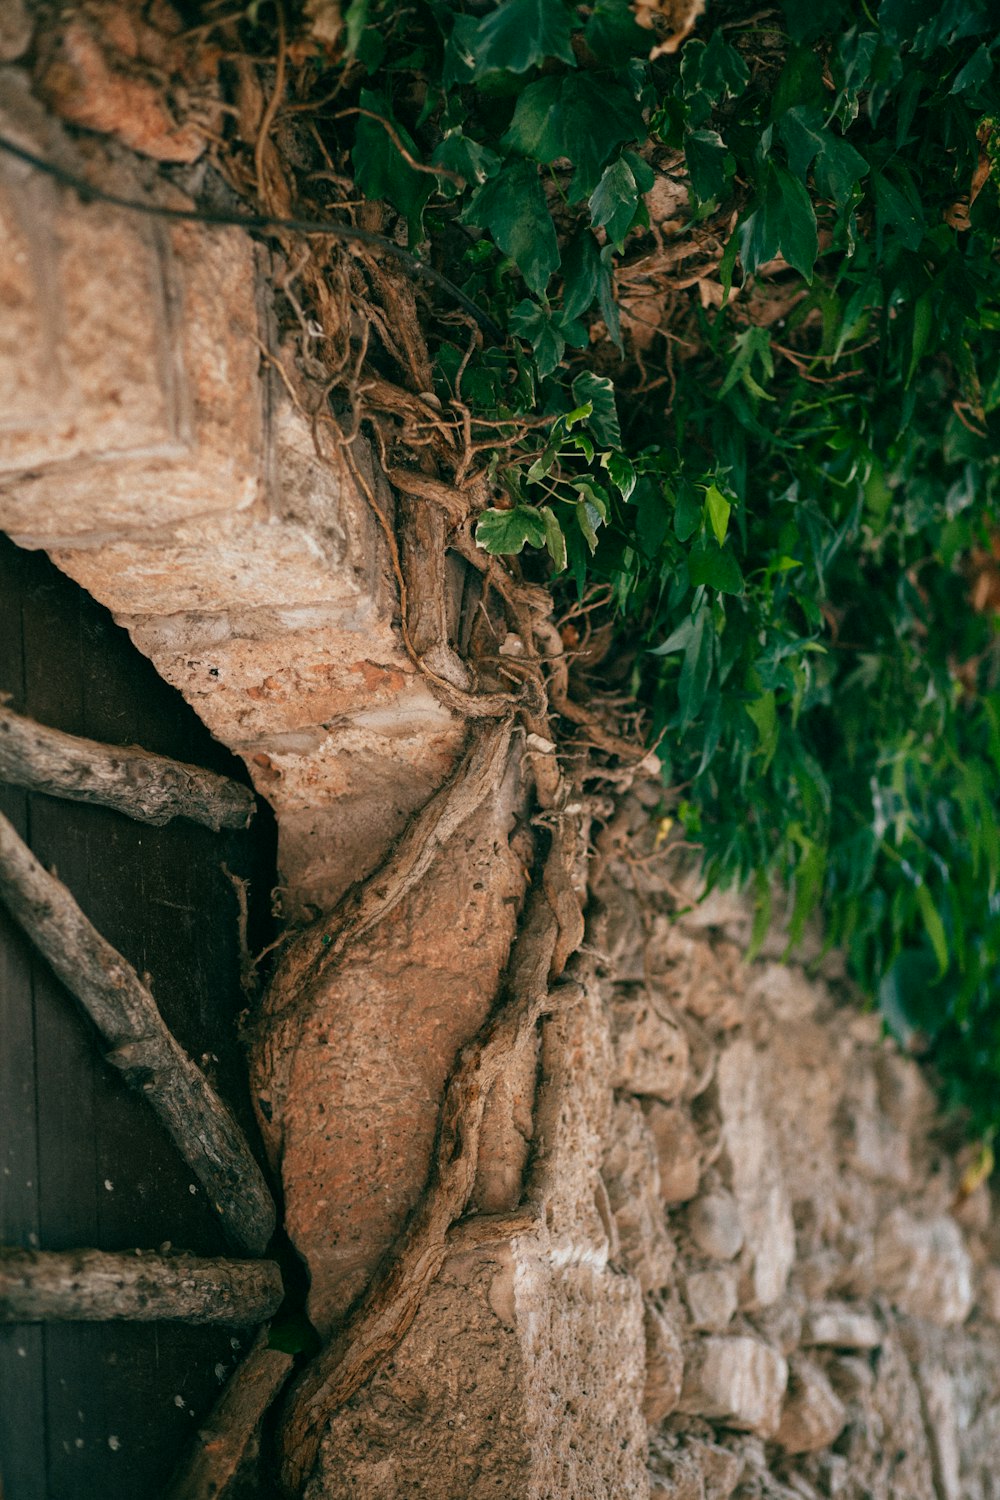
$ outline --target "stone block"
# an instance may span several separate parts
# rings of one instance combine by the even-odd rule
[[[716,1081],[725,1152],[730,1171],[731,1185],[744,1231],[749,1267],[743,1301],[747,1307],[764,1307],[778,1300],[784,1292],[795,1255],[794,1223],[773,1135],[763,1104],[758,1061],[753,1045],[743,1037],[726,1048],[719,1056]]]
[[[733,1195],[723,1190],[715,1190],[694,1200],[686,1210],[685,1223],[692,1240],[701,1253],[717,1260],[732,1260],[738,1255],[744,1244],[744,1231],[739,1209]]]
[[[643,1310],[637,1286],[631,1279],[587,1263],[587,1247],[580,1245],[577,1263],[558,1267],[542,1245],[525,1238],[449,1258],[400,1345],[363,1390],[329,1420],[316,1469],[303,1500],[410,1500],[417,1494],[444,1500],[541,1500],[545,1497],[603,1500],[610,1496],[646,1497],[646,1430],[641,1413]]]
[[[444,1085],[459,1049],[478,1029],[491,1009],[513,934],[524,885],[524,869],[508,846],[514,793],[508,776],[506,790],[455,835],[420,883],[317,984],[302,988],[302,971],[322,949],[323,927],[304,933],[296,953],[288,953],[266,998],[251,1057],[252,1090],[264,1139],[284,1186],[285,1228],[310,1271],[309,1315],[324,1336],[368,1282],[375,1265],[398,1236],[426,1181]]]
[[[644,1291],[651,1291],[668,1285],[672,1277],[675,1247],[666,1227],[659,1184],[656,1148],[640,1107],[634,1100],[624,1099],[617,1102],[611,1124],[608,1149],[602,1171],[615,1221],[624,1264],[638,1279]]]
[[[672,1205],[688,1201],[697,1195],[701,1173],[701,1151],[699,1139],[689,1113],[683,1107],[664,1105],[654,1100],[644,1100],[642,1106],[646,1122],[655,1144],[659,1168],[660,1192],[664,1204]]]
[[[788,1379],[788,1364],[782,1356],[762,1341],[746,1336],[709,1336],[700,1339],[686,1350],[685,1376],[678,1410],[732,1427],[770,1437],[777,1431]]]
[[[790,1362],[789,1387],[775,1439],[788,1453],[815,1452],[832,1444],[841,1432],[847,1419],[847,1411],[822,1369],[804,1357],[793,1357]]]
[[[692,1327],[699,1331],[718,1333],[725,1331],[736,1312],[738,1303],[736,1272],[727,1267],[689,1273],[684,1280],[684,1296],[690,1315]]]
[[[644,1319],[645,1349],[645,1385],[643,1399],[643,1411],[646,1423],[654,1429],[676,1408],[682,1388],[684,1361],[682,1343],[674,1321],[652,1302],[647,1300]]]
[[[973,1302],[973,1267],[960,1230],[954,1220],[945,1214],[929,1220],[918,1220],[902,1207],[891,1211],[879,1224],[875,1240],[872,1274],[876,1288],[889,1297],[900,1310],[913,1317],[922,1318],[940,1326],[961,1324],[970,1312]]]
[[[845,1303],[831,1302],[824,1304],[814,1304],[807,1309],[803,1324],[802,1341],[805,1346],[825,1347],[848,1350],[868,1350],[877,1348],[882,1341],[882,1331],[876,1319],[868,1312]]]
[[[615,1087],[633,1094],[650,1096],[668,1103],[682,1096],[690,1080],[689,1044],[685,1031],[665,1007],[658,1007],[644,992],[632,997],[615,997],[611,1011],[615,1064],[613,1082]]]

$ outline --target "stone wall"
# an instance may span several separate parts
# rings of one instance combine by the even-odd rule
[[[370,1382],[330,1417],[308,1496],[536,1500],[838,1496],[854,1500],[987,1500],[1000,1495],[1000,1235],[987,1185],[963,1192],[966,1157],[940,1127],[918,1066],[883,1039],[830,957],[809,971],[769,956],[746,966],[747,918],[738,901],[691,903],[653,842],[651,811],[660,791],[637,786],[612,817],[596,803],[590,922],[573,994],[506,1078],[480,1162],[476,1207],[497,1214],[530,1196],[531,1230],[452,1233],[449,1257],[405,1337]],[[76,195],[0,156],[0,525],[24,546],[42,547],[113,612],[220,739],[243,756],[278,817],[286,912],[329,911],[347,887],[373,871],[413,814],[451,773],[469,727],[438,699],[400,642],[396,586],[378,516],[307,417],[314,394],[274,332],[273,279],[287,270],[240,231],[157,224]],[[254,1064],[258,1107],[285,1189],[290,1228],[313,1276],[312,1315],[327,1333],[392,1240],[422,1189],[443,1082],[455,1053],[490,1010],[524,887],[531,762],[519,742],[489,804],[442,848],[425,880],[305,1008],[276,985]],[[104,133],[71,137],[40,104],[25,70],[0,67],[0,128],[22,144],[126,194],[183,202],[104,114],[74,117]],[[359,442],[359,463],[384,518],[392,522],[393,492]],[[28,46],[28,22],[0,32],[7,58]],[[165,128],[137,143],[147,157],[178,143]]]

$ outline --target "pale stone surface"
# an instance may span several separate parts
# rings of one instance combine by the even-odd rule
[[[744,1232],[750,1262],[745,1298],[747,1306],[765,1306],[782,1296],[795,1255],[795,1234],[791,1210],[761,1098],[758,1061],[753,1045],[743,1038],[732,1043],[718,1058],[717,1084],[726,1156],[731,1170],[732,1187]]]
[[[710,1270],[690,1272],[684,1280],[684,1296],[690,1315],[692,1327],[700,1331],[721,1333],[727,1328],[736,1312],[738,1303],[736,1273],[728,1267]]]
[[[8,62],[17,59],[27,48],[31,38],[32,25],[23,0],[6,0],[0,11],[0,62]]]
[[[881,1341],[881,1330],[877,1321],[870,1313],[843,1303],[814,1304],[808,1311],[803,1326],[803,1345],[864,1350],[877,1348]]]
[[[645,993],[629,998],[617,998],[612,1008],[612,1031],[615,1054],[614,1086],[634,1094],[651,1096],[668,1103],[682,1096],[690,1079],[689,1043],[684,1031],[665,1006],[659,1005]]]
[[[689,1113],[680,1106],[666,1106],[651,1100],[643,1103],[644,1116],[656,1148],[658,1164],[661,1196],[664,1203],[670,1205],[686,1202],[695,1197],[699,1189],[701,1169],[700,1143]]]
[[[844,1427],[847,1417],[846,1407],[834,1391],[824,1372],[810,1360],[798,1356],[790,1361],[788,1391],[775,1439],[788,1453],[813,1452],[832,1444]]]
[[[688,1231],[697,1248],[704,1254],[714,1259],[731,1260],[739,1253],[744,1243],[744,1230],[738,1205],[731,1194],[722,1190],[717,1190],[697,1198],[686,1210],[685,1220]]]
[[[641,1416],[643,1313],[634,1282],[585,1263],[556,1266],[545,1247],[526,1238],[449,1259],[401,1345],[365,1388],[329,1420],[317,1470],[302,1500],[409,1500],[416,1494],[448,1500],[543,1500],[572,1496],[582,1500],[606,1500],[610,1495],[646,1500],[646,1430]]]
[[[611,1123],[609,1146],[603,1169],[611,1210],[614,1215],[624,1264],[638,1279],[644,1291],[656,1290],[671,1282],[676,1250],[665,1225],[658,1176],[656,1148],[640,1107],[634,1100],[617,1101]]]
[[[957,1224],[948,1215],[929,1220],[918,1220],[901,1207],[893,1210],[880,1224],[876,1235],[872,1273],[876,1285],[905,1313],[943,1326],[963,1322],[971,1309],[973,1301],[972,1263]]]
[[[746,1336],[725,1337],[709,1336],[699,1340],[687,1352],[684,1382],[678,1410],[720,1421],[725,1426],[748,1430],[770,1438],[777,1430],[788,1378],[788,1365],[783,1357],[763,1342]]]
[[[648,1299],[645,1306],[644,1328],[645,1338],[645,1386],[643,1400],[643,1411],[645,1419],[650,1428],[656,1428],[677,1406],[680,1397],[684,1370],[684,1358],[682,1342],[673,1319]]]

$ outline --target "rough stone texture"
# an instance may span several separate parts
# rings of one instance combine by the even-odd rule
[[[554,1499],[572,1496],[587,1500],[646,1495],[646,1434],[641,1418],[641,1368],[642,1310],[632,1283],[589,1264],[558,1265],[539,1244],[518,1240],[449,1259],[402,1345],[368,1386],[332,1419],[324,1440],[318,1473],[303,1500],[397,1500],[418,1494],[439,1500]],[[594,1375],[605,1367],[617,1373],[613,1384]],[[579,1440],[587,1432],[601,1434],[600,1442]]]
[[[610,826],[595,832],[594,907],[581,1000],[543,1024],[487,1107],[474,1207],[497,1213],[526,1195],[538,1214],[538,1231],[452,1254],[393,1357],[330,1422],[309,1496],[635,1500],[747,1500],[997,1500],[1000,1441],[1000,1226],[988,1187],[962,1199],[960,1166],[932,1134],[932,1099],[915,1063],[882,1038],[879,1018],[858,1012],[840,961],[811,930],[796,964],[781,965],[782,931],[769,935],[759,963],[744,965],[751,909],[732,891],[703,898],[693,871],[661,879],[651,818],[663,788],[637,785],[614,814],[630,858]],[[411,662],[399,639],[395,577],[370,505],[261,359],[261,345],[300,389],[294,351],[275,346],[266,254],[240,232],[155,224],[76,197],[7,158],[0,159],[0,525],[25,546],[41,546],[109,608],[222,741],[239,751],[278,816],[286,910],[327,913],[346,889],[377,867],[414,812],[450,775],[467,733]],[[445,1074],[492,1004],[523,891],[525,871],[509,837],[520,791],[509,778],[413,892],[309,994],[277,984],[254,1044],[258,1108],[285,1183],[289,1227],[309,1263],[314,1317],[325,1330],[362,1286],[422,1189]],[[29,9],[15,0],[0,8],[0,60],[29,56],[49,99],[86,131],[72,142],[40,105],[20,68],[0,67],[0,125],[18,140],[117,192],[183,200],[121,143],[156,159],[190,160],[216,104],[212,77],[197,78],[164,3],[158,33],[142,29],[153,9],[94,0],[67,9],[64,36],[28,51]],[[384,515],[392,517],[393,496],[359,441],[355,451]],[[320,922],[282,959],[290,964],[323,944]],[[174,84],[198,99],[195,114],[174,113]],[[170,87],[150,93],[151,67]],[[92,131],[117,135],[111,154]]]
[[[823,1370],[808,1359],[797,1357],[790,1361],[788,1391],[775,1439],[789,1453],[813,1452],[831,1445],[846,1425],[847,1413],[844,1404],[836,1394]]]
[[[24,546],[40,546],[117,616],[164,677],[185,695],[219,739],[244,756],[255,782],[279,815],[281,873],[290,914],[327,907],[354,881],[369,873],[454,765],[463,730],[411,664],[394,629],[395,590],[379,528],[350,475],[317,453],[311,428],[274,374],[261,374],[261,345],[273,347],[263,253],[240,231],[161,225],[101,204],[88,204],[5,157],[0,162],[0,212],[6,249],[0,274],[0,526]],[[17,139],[122,194],[148,195],[148,179],[121,158],[82,157],[32,97],[24,74],[9,68],[0,73],[0,124]],[[114,7],[97,6],[85,23],[105,25]],[[392,499],[372,472],[382,504]]]
[[[508,844],[516,792],[514,767],[508,776],[506,793],[455,834],[425,879],[325,977],[302,993],[299,957],[289,954],[269,992],[256,1031],[251,1060],[252,1087],[263,1138],[285,1185],[285,1228],[310,1269],[309,1315],[324,1337],[367,1284],[373,1269],[400,1231],[426,1180],[443,1088],[460,1045],[478,1029],[490,1011],[513,934],[524,885],[523,869]],[[321,949],[322,934],[310,931],[298,941],[304,955]]]
[[[742,1038],[732,1043],[719,1057],[717,1083],[725,1152],[728,1161],[731,1183],[745,1237],[746,1256],[745,1301],[750,1306],[766,1306],[782,1296],[795,1255],[795,1233],[785,1183],[780,1171],[771,1133],[760,1099],[757,1056],[750,1041]]]
[[[749,1337],[704,1337],[693,1346],[686,1367],[679,1407],[680,1411],[718,1421],[725,1425],[771,1437],[778,1428],[788,1377],[788,1365],[782,1356],[762,1341]]]

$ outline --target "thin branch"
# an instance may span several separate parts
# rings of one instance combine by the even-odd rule
[[[263,214],[240,214],[208,209],[178,209],[133,199],[97,188],[81,176],[37,155],[4,136],[0,136],[0,149],[77,192],[84,201],[97,201],[146,216],[178,222],[241,228],[248,231],[267,233],[281,230],[308,235],[324,235],[344,243],[358,243],[376,247],[398,261],[410,276],[424,280],[438,288],[473,318],[484,333],[497,343],[504,343],[503,332],[493,319],[443,274],[382,235],[351,225],[310,219],[286,218]]]
[[[0,816],[0,897],[63,984],[80,1002],[110,1049],[106,1057],[155,1110],[205,1191],[233,1244],[251,1254],[262,1254],[275,1228],[275,1207],[262,1173],[240,1128],[203,1074],[167,1029],[151,994],[125,959],[94,929],[67,889],[44,868],[6,819]]]
[[[45,727],[0,705],[0,780],[60,798],[110,807],[140,821],[160,827],[176,817],[185,817],[215,830],[248,827],[256,809],[253,791],[223,776],[134,747],[114,747]]]
[[[282,1277],[278,1263],[176,1255],[168,1257],[143,1251],[113,1254],[91,1249],[56,1252],[0,1249],[0,1324],[58,1321],[177,1321],[197,1325],[212,1324],[244,1327],[259,1324],[274,1315],[283,1299]]]
[[[291,1354],[269,1347],[263,1331],[257,1343],[232,1377],[203,1427],[196,1436],[188,1454],[174,1476],[162,1500],[217,1500],[227,1493],[251,1447],[262,1419],[290,1372],[293,1362]]]

